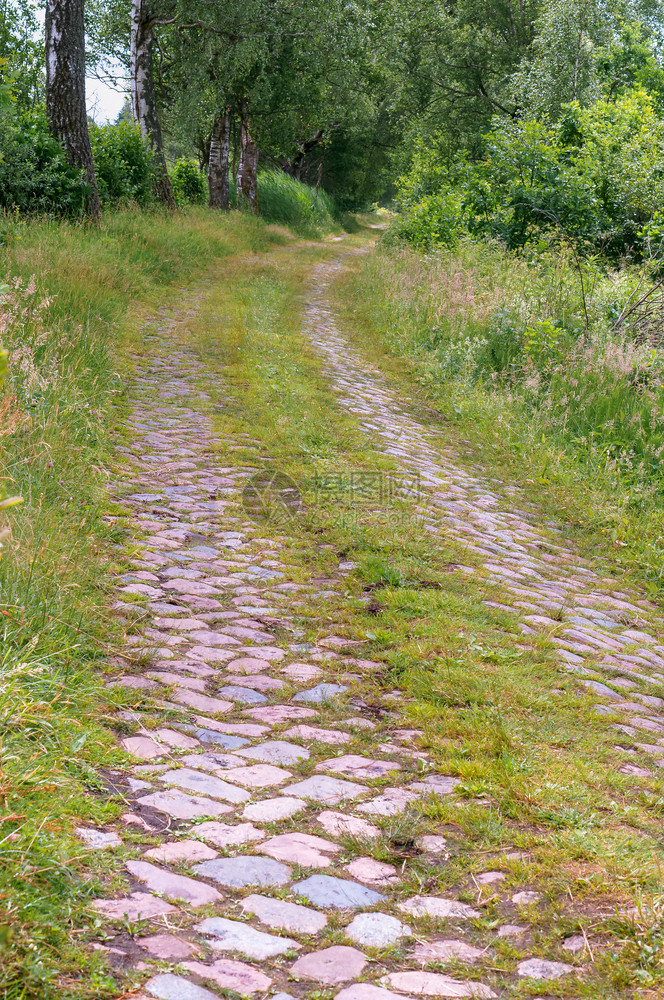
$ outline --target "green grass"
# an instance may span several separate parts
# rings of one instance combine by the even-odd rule
[[[114,992],[98,954],[77,948],[82,909],[100,888],[90,871],[96,867],[70,832],[77,821],[105,822],[118,812],[118,804],[97,794],[103,787],[103,769],[122,760],[104,716],[121,696],[103,689],[100,673],[123,639],[110,608],[118,533],[109,515],[110,432],[123,411],[122,353],[144,313],[223,259],[246,250],[263,251],[288,239],[259,221],[235,214],[226,217],[200,209],[172,216],[156,212],[107,214],[100,229],[43,221],[20,227],[5,255],[4,270],[12,288],[2,301],[2,344],[8,351],[8,378],[2,398],[2,472],[5,494],[20,494],[23,503],[2,514],[11,531],[0,565],[0,730],[2,741],[0,786],[0,995],[6,1000],[109,996]]]
[[[333,199],[322,189],[317,190],[280,171],[270,170],[259,173],[258,179],[258,200],[260,215],[268,222],[287,226],[294,232],[302,236],[313,237],[326,235],[339,227],[336,218],[337,214]]]
[[[460,450],[468,458],[518,481],[533,500],[565,516],[579,543],[595,551],[598,544],[619,572],[635,575],[656,595],[664,585],[664,509],[661,456],[662,352],[609,333],[610,318],[633,290],[634,275],[605,273],[590,266],[584,280],[591,332],[587,343],[579,333],[583,306],[578,273],[564,254],[533,264],[507,253],[494,244],[467,244],[454,253],[433,253],[426,256],[398,247],[385,247],[353,268],[354,274],[345,278],[338,299],[349,328],[371,354],[392,356],[391,369],[417,388],[420,402],[435,409],[435,421],[463,441]]]

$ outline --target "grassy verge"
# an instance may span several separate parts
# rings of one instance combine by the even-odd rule
[[[664,505],[662,501],[660,449],[661,353],[648,345],[609,335],[610,320],[632,287],[633,277],[587,271],[585,289],[592,340],[578,338],[583,306],[579,276],[564,255],[534,266],[489,244],[461,247],[458,253],[423,255],[389,246],[353,267],[339,288],[338,301],[348,328],[369,352],[393,357],[392,374],[416,389],[421,402],[436,409],[430,415],[465,458],[520,484],[537,503],[565,518],[579,545],[593,552],[604,551],[618,574],[637,577],[655,594],[661,594],[664,578]]]
[[[385,826],[385,840],[365,848],[380,860],[399,861],[417,831],[444,833],[450,839],[450,864],[418,873],[430,892],[458,891],[467,902],[481,903],[483,916],[473,927],[473,942],[493,949],[476,969],[515,997],[539,996],[542,988],[513,980],[515,961],[533,955],[583,965],[589,958],[574,960],[560,945],[567,935],[582,931],[591,943],[595,962],[580,981],[571,977],[547,985],[547,997],[602,999],[658,995],[664,983],[661,958],[661,801],[656,790],[618,771],[621,761],[614,738],[570,677],[550,661],[546,638],[526,647],[512,617],[484,605],[487,595],[501,601],[500,589],[488,590],[449,566],[468,559],[448,537],[434,545],[408,502],[380,503],[370,497],[360,504],[356,493],[344,487],[353,471],[389,473],[390,466],[331,395],[318,358],[302,338],[298,308],[309,265],[329,251],[302,249],[257,262],[234,260],[224,267],[225,277],[201,304],[200,314],[184,331],[211,367],[223,366],[232,381],[231,401],[226,387],[216,389],[221,439],[251,426],[270,466],[292,477],[303,490],[305,513],[281,525],[283,533],[298,540],[303,571],[334,575],[340,558],[356,563],[343,598],[320,599],[312,610],[324,631],[365,639],[364,654],[385,664],[382,673],[374,675],[375,690],[399,688],[401,706],[420,729],[439,771],[461,778],[462,807],[440,800]],[[530,943],[494,938],[498,923],[507,919],[533,927]],[[507,877],[498,888],[475,884],[472,875],[499,865]],[[542,893],[537,905],[522,907],[498,902],[523,888]],[[220,444],[221,461],[231,461],[242,452],[224,453]],[[364,587],[377,587],[369,604]],[[307,640],[320,637],[310,625]],[[623,916],[636,905],[636,917]]]
[[[177,294],[177,287],[235,253],[264,250],[288,239],[253,219],[194,210],[175,216],[129,212],[106,216],[100,229],[44,222],[25,226],[5,252],[3,271],[10,287],[0,306],[0,338],[8,353],[8,379],[2,399],[2,465],[5,493],[21,495],[24,502],[3,515],[12,532],[0,565],[0,627],[2,631],[0,685],[0,722],[2,738],[0,833],[0,994],[5,1000],[108,996],[112,989],[96,956],[79,950],[72,926],[80,923],[80,911],[96,889],[80,843],[71,833],[76,821],[104,822],[118,809],[100,796],[100,772],[122,760],[103,722],[115,695],[101,688],[100,669],[121,640],[110,611],[115,533],[106,517],[110,427],[122,412],[123,386],[118,372],[118,337],[144,305]]]

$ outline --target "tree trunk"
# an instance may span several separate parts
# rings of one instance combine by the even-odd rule
[[[224,114],[219,116],[214,122],[212,130],[208,168],[209,207],[228,210],[230,205],[229,163],[231,122],[230,109],[226,109]]]
[[[176,207],[173,191],[166,165],[160,124],[156,105],[153,74],[153,29],[157,20],[150,7],[149,0],[132,0],[130,48],[130,68],[132,107],[135,120],[139,124],[142,134],[149,144],[152,151],[155,170],[155,193],[160,201],[172,209]]]
[[[241,207],[243,194],[242,191],[242,180],[244,172],[244,125],[241,125],[239,152],[236,148],[237,164],[236,187],[237,191],[237,208]]]
[[[86,211],[93,218],[99,221],[101,214],[100,203],[88,129],[85,99],[85,59],[84,0],[47,0],[45,16],[46,86],[46,110],[50,132],[64,147],[68,162],[73,166],[84,170],[90,191],[87,197]]]
[[[243,120],[241,128],[241,147],[237,181],[238,191],[238,207],[242,207],[243,204],[248,205],[254,214],[258,214],[257,177],[257,172],[259,151],[249,131],[248,124]]]
[[[323,141],[324,131],[320,128],[312,137],[300,143],[298,151],[292,160],[284,167],[285,172],[289,174],[298,180],[302,180],[302,170],[307,154],[317,147]]]

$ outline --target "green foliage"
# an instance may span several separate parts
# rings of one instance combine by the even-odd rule
[[[487,138],[484,159],[472,164],[462,155],[448,167],[437,162],[427,163],[423,147],[419,146],[412,171],[402,183],[404,213],[395,226],[395,234],[419,247],[456,246],[459,231],[500,238],[510,249],[534,249],[543,236],[553,232],[570,239],[584,252],[600,251],[613,259],[623,256],[641,257],[661,254],[664,193],[664,122],[658,118],[648,95],[641,91],[628,93],[614,103],[599,101],[586,110],[572,103],[555,123],[532,120],[497,124]],[[419,201],[421,191],[428,193]]]
[[[8,75],[8,67],[6,59],[0,57],[0,113],[4,112],[11,107],[14,97],[13,86],[14,82],[13,78]]]
[[[80,171],[68,165],[63,149],[49,133],[44,115],[40,113],[26,113],[3,118],[0,129],[0,209],[33,214],[56,214],[66,216],[77,216],[84,212],[87,187]]]
[[[338,208],[345,211],[364,211],[377,202],[391,201],[394,196],[394,179],[395,173],[392,150],[399,142],[394,132],[395,122],[372,106],[372,101],[366,100],[358,107],[357,116],[351,125],[333,131],[321,152],[318,165],[312,157],[312,166],[320,166],[322,185],[332,196]],[[302,178],[306,180],[316,176],[316,170],[309,170]]]
[[[321,189],[317,190],[302,183],[280,171],[266,171],[259,174],[258,181],[258,199],[260,215],[267,221],[287,226],[300,235],[312,236],[321,235],[334,229],[335,206],[329,195]]]
[[[147,205],[152,199],[153,170],[151,153],[141,134],[139,127],[132,122],[124,120],[114,125],[91,125],[89,129],[101,204],[116,204],[120,202],[134,202],[140,205]]]
[[[561,361],[567,348],[573,343],[573,339],[567,330],[557,325],[551,319],[533,319],[532,323],[526,327],[523,333],[523,352],[526,357],[532,360],[534,366],[542,370],[550,365]]]
[[[231,107],[233,158],[236,166],[240,117],[245,116],[261,152],[261,163],[287,166],[298,160],[297,177],[310,183],[322,170],[326,184],[344,208],[356,208],[376,201],[389,185],[389,150],[397,139],[385,99],[394,86],[385,71],[382,51],[376,59],[386,15],[391,16],[392,0],[385,5],[374,0],[313,0],[295,6],[290,0],[247,0],[240,6],[231,0],[176,0],[167,19],[156,19],[155,33],[160,54],[161,91],[166,97],[159,109],[167,148],[190,157],[195,152],[203,164],[208,156],[212,123],[224,107]],[[126,63],[128,54],[127,35],[129,20],[125,0],[90,0],[85,7],[94,60],[110,58]]]
[[[531,51],[525,54],[511,84],[518,105],[527,107],[530,116],[557,118],[563,106],[572,101],[587,105],[601,95],[597,72],[597,54],[614,36],[621,7],[613,1],[599,2],[595,0],[544,0],[534,26],[534,39]]]
[[[453,4],[438,2],[423,4],[417,0],[401,0],[393,5],[394,17],[390,34],[393,92],[388,99],[396,104],[401,116],[404,136],[412,144],[421,136],[428,144],[437,136],[444,136],[448,149],[477,149],[479,138],[489,126],[494,115],[514,116],[522,102],[515,94],[513,78],[531,52],[544,0],[525,0],[517,5],[513,0],[496,0],[489,4],[481,0],[459,0]]]
[[[50,135],[43,110],[16,114],[5,113],[0,130],[0,208],[22,214],[73,217],[83,214],[87,187],[81,172],[68,164],[62,146]],[[89,126],[101,200],[107,205],[130,201],[144,206],[152,201],[152,157],[136,126],[127,121],[117,125]]]
[[[0,63],[3,71],[12,82],[13,94],[19,107],[23,110],[34,107],[40,99],[43,91],[43,43],[39,36],[36,4],[29,0],[21,0],[20,4],[13,0],[0,0]]]
[[[205,178],[196,162],[190,158],[184,157],[177,159],[170,171],[171,180],[176,201],[179,205],[192,204],[201,204],[206,201],[207,191]]]
[[[618,34],[601,50],[596,54],[597,73],[600,84],[607,99],[612,100],[633,90],[645,90],[650,96],[658,113],[664,112],[664,69],[658,56],[657,37],[652,30],[639,21],[631,21],[620,26]]]
[[[460,195],[452,189],[437,194],[427,195],[398,217],[394,223],[390,234],[392,238],[403,240],[417,247],[425,249],[435,246],[453,247],[457,245],[462,221],[462,209]]]
[[[459,0],[453,4],[412,0],[313,0],[300,8],[289,0],[248,0],[240,8],[230,0],[174,0],[166,18],[155,18],[155,49],[160,53],[158,97],[166,148],[184,157],[172,170],[179,204],[204,202],[205,193],[191,156],[206,163],[212,124],[223,108],[231,107],[233,160],[236,167],[240,119],[246,119],[261,152],[261,164],[281,165],[306,182],[319,181],[340,208],[353,210],[393,198],[395,177],[416,168],[420,147],[447,166],[463,150],[471,163],[487,157],[486,133],[493,121],[521,145],[518,122],[527,121],[555,129],[572,101],[585,111],[598,97],[607,102],[626,98],[636,88],[646,88],[657,110],[664,102],[664,77],[658,46],[656,6],[643,0],[518,0]],[[36,22],[28,4],[17,8],[14,0],[0,0],[0,56],[14,77],[18,106],[33,107],[42,89],[42,67],[35,77]],[[128,19],[127,0],[88,0],[86,11],[91,63],[128,65]],[[116,150],[108,135],[98,154],[103,199],[149,201],[146,184],[125,172],[116,155],[131,165],[124,148]],[[429,206],[438,219],[428,231],[423,212],[412,222],[413,236],[423,245],[445,242],[455,214],[447,205]],[[574,163],[567,172],[560,163],[550,165],[548,184],[556,170],[579,203],[569,209],[586,215],[587,191],[575,190]],[[600,214],[581,220],[581,229],[606,228]],[[541,143],[559,145],[557,137],[543,136]],[[439,191],[425,189],[411,203]],[[617,243],[629,243],[629,233],[618,234]],[[500,158],[501,150],[490,148],[489,158]],[[499,219],[494,232],[511,222]],[[544,209],[534,202],[530,214]]]
[[[664,295],[649,308],[650,332],[637,311],[616,331],[615,320],[641,293],[644,276],[641,269],[610,270],[589,260],[579,261],[567,244],[551,244],[528,262],[493,241],[464,237],[453,251],[433,251],[424,257],[407,249],[387,248],[365,270],[365,286],[375,290],[382,311],[377,321],[385,327],[393,351],[410,356],[436,396],[450,397],[449,409],[473,406],[478,399],[492,398],[491,407],[516,414],[532,439],[545,439],[555,451],[582,465],[588,474],[616,487],[632,509],[646,510],[652,503],[664,515],[664,354],[660,348],[664,326]],[[392,289],[386,299],[381,287]]]

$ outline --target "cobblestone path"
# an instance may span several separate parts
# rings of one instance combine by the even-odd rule
[[[325,293],[330,280],[341,264],[319,266],[307,309],[308,333],[327,361],[327,373],[344,406],[357,414],[363,428],[405,469],[419,476],[427,504],[421,510],[433,535],[449,535],[461,540],[468,552],[480,558],[487,583],[499,583],[514,597],[511,605],[486,602],[521,617],[520,630],[526,635],[555,628],[559,660],[580,677],[580,683],[598,696],[597,712],[617,717],[614,724],[624,753],[630,753],[630,744],[652,755],[652,767],[664,767],[664,699],[648,693],[664,681],[664,644],[659,636],[663,624],[658,608],[647,599],[615,590],[616,580],[602,577],[563,540],[561,529],[551,522],[541,529],[531,504],[519,504],[516,487],[492,490],[491,481],[467,474],[431,443],[425,428],[406,414],[377,371],[370,369],[337,330]],[[642,777],[653,777],[653,772],[627,764],[621,770]],[[501,496],[506,491],[516,496],[508,508]]]
[[[399,864],[375,860],[376,845],[388,841],[401,819],[432,796],[455,796],[456,777],[435,772],[414,731],[399,717],[399,693],[380,691],[373,676],[378,666],[362,658],[352,637],[320,633],[317,645],[301,642],[294,622],[340,600],[346,564],[328,579],[291,570],[296,541],[283,526],[272,536],[247,514],[242,494],[261,461],[222,467],[214,457],[208,398],[200,386],[220,376],[171,343],[166,321],[157,338],[147,338],[133,386],[132,441],[125,454],[131,478],[124,499],[134,532],[132,570],[119,585],[117,612],[134,621],[139,594],[148,614],[111,683],[144,690],[151,698],[143,712],[122,712],[123,746],[137,761],[128,773],[112,772],[113,784],[128,800],[118,831],[82,829],[78,833],[93,850],[135,846],[132,858],[117,863],[127,889],[95,902],[106,932],[98,944],[118,970],[145,978],[136,999],[210,1000],[225,995],[288,997],[330,996],[342,1000],[388,1000],[398,997],[508,997],[527,980],[546,992],[552,981],[577,976],[590,961],[583,939],[571,937],[543,953],[527,937],[527,909],[538,897],[526,888],[505,895],[503,922],[478,930],[479,909],[453,896],[430,893],[427,879],[410,874],[408,856]],[[304,333],[322,354],[333,391],[384,452],[423,483],[422,515],[431,533],[453,533],[482,562],[486,581],[507,586],[524,635],[559,626],[558,656],[598,696],[598,711],[610,713],[628,770],[630,748],[648,748],[654,769],[663,763],[661,700],[647,692],[664,678],[664,649],[651,629],[656,617],[648,602],[617,591],[574,554],[551,525],[540,531],[527,505],[507,504],[490,483],[459,469],[393,395],[379,372],[357,355],[335,326],[326,293],[340,261],[317,266],[305,311]],[[432,822],[413,847],[420,868],[435,874],[451,847]],[[491,945],[503,937],[526,942],[507,980],[492,970]],[[494,855],[491,869],[474,878],[480,900],[484,886],[498,896],[504,876]],[[230,446],[253,447],[249,434]]]

